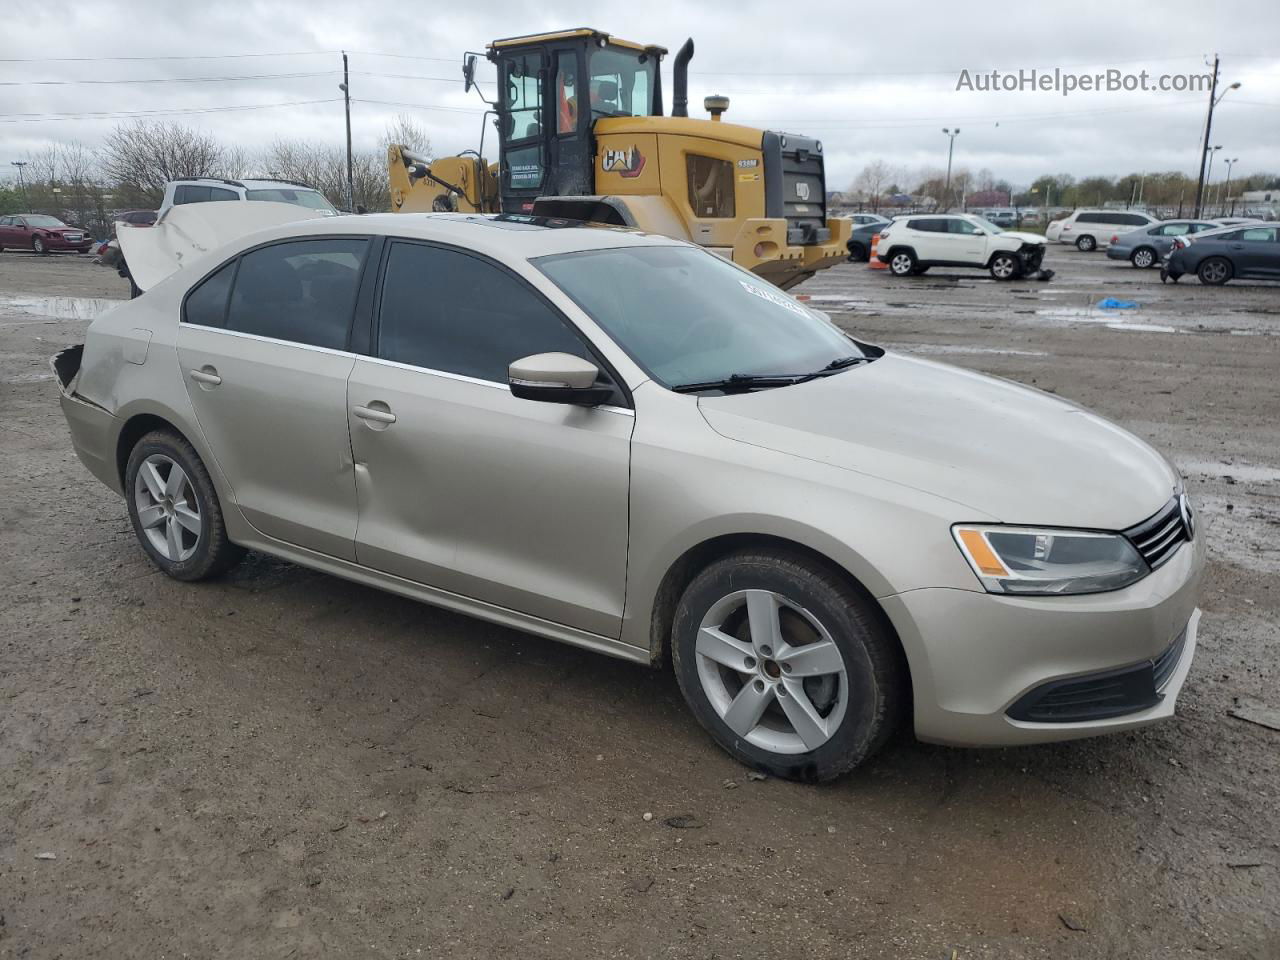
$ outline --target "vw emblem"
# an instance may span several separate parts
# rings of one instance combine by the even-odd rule
[[[1190,501],[1186,494],[1179,495],[1179,508],[1181,519],[1189,542],[1194,537],[1194,516]]]
[[[797,182],[795,185],[796,194],[799,199],[807,201],[810,197],[810,189],[808,184],[804,182]]]

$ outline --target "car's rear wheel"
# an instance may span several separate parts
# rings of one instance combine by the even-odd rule
[[[891,272],[896,276],[908,276],[917,270],[917,261],[914,253],[909,250],[900,250],[893,253],[890,258],[889,265]]]
[[[1156,265],[1158,258],[1154,249],[1147,247],[1139,247],[1132,254],[1130,259],[1132,264],[1135,268],[1144,269],[1150,268]]]
[[[33,252],[39,255],[47,255],[49,251],[43,238],[37,236],[32,238],[32,246]]]
[[[869,252],[866,246],[857,242],[849,242],[848,247],[850,260],[856,262],[866,262],[869,258]]]
[[[873,754],[888,738],[905,703],[905,672],[898,647],[879,611],[843,578],[798,556],[753,551],[736,554],[713,563],[693,580],[678,603],[672,630],[673,661],[679,685],[696,717],[726,751],[744,764],[790,780],[825,781],[849,771]]]
[[[154,564],[169,576],[188,582],[222,574],[242,558],[245,549],[229,541],[216,491],[201,458],[185,439],[164,430],[146,434],[133,448],[126,468],[125,489],[130,517],[138,540]]]
[[[992,258],[989,268],[992,277],[1000,282],[1014,279],[1020,274],[1020,265],[1016,256],[1008,253],[998,253]]]
[[[1087,253],[1098,248],[1098,241],[1094,239],[1086,233],[1083,237],[1076,237],[1076,249],[1084,253]]]
[[[1233,267],[1229,261],[1221,257],[1211,257],[1204,260],[1197,269],[1197,276],[1202,284],[1211,285],[1223,285],[1233,276]]]

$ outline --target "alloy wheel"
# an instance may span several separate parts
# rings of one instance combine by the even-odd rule
[[[147,457],[138,469],[134,485],[134,503],[140,527],[152,547],[163,557],[174,564],[189,559],[199,546],[203,525],[198,498],[188,476],[178,463],[166,455],[157,453]]]
[[[1226,263],[1220,260],[1210,260],[1201,267],[1201,276],[1208,283],[1219,283],[1224,281],[1227,277],[1228,271]]]
[[[892,258],[890,266],[895,274],[901,275],[905,275],[909,273],[913,267],[912,257],[905,253],[899,253]]]
[[[1154,254],[1149,250],[1144,248],[1135,252],[1132,261],[1134,266],[1140,268],[1148,268],[1152,266],[1154,262]]]
[[[1015,263],[1012,258],[1002,256],[997,258],[992,262],[991,269],[994,276],[998,279],[1009,279],[1013,275],[1015,268]]]
[[[816,750],[828,741],[840,727],[848,707],[849,689],[844,658],[827,629],[807,610],[783,596],[765,589],[735,591],[712,605],[701,621],[695,645],[697,672],[704,694],[719,717],[737,736],[760,749],[781,754],[799,754]]]

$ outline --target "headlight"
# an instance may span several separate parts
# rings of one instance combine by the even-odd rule
[[[1149,567],[1125,537],[1113,534],[1053,529],[995,526],[953,526],[953,534],[964,556],[988,592],[1027,595],[1064,595],[1103,592],[1123,588],[1148,575]]]

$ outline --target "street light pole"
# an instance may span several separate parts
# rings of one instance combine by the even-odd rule
[[[1212,166],[1216,152],[1222,149],[1222,145],[1216,145],[1208,149],[1208,171],[1205,177],[1205,182],[1211,187]],[[1201,215],[1197,212],[1197,217]]]
[[[1231,202],[1231,208],[1229,216],[1234,214],[1234,202],[1231,201],[1230,194],[1230,185],[1234,164],[1238,162],[1239,158],[1223,159],[1227,166],[1228,170],[1225,187],[1225,197],[1226,201]]]
[[[951,202],[950,192],[952,169],[952,162],[955,137],[960,133],[960,129],[956,128],[952,130],[948,128],[943,128],[942,132],[949,137],[948,159],[946,181],[944,192],[945,204],[944,212],[950,208]]]
[[[23,173],[23,168],[27,165],[27,161],[11,161],[11,165],[17,167],[20,189],[22,193],[24,205],[28,208],[27,212],[31,212],[29,200],[25,185]]]
[[[355,213],[353,179],[352,148],[348,59],[347,55],[344,50],[342,54],[343,66],[343,81],[339,86],[344,95],[345,118],[346,124],[346,204],[348,212]]]

